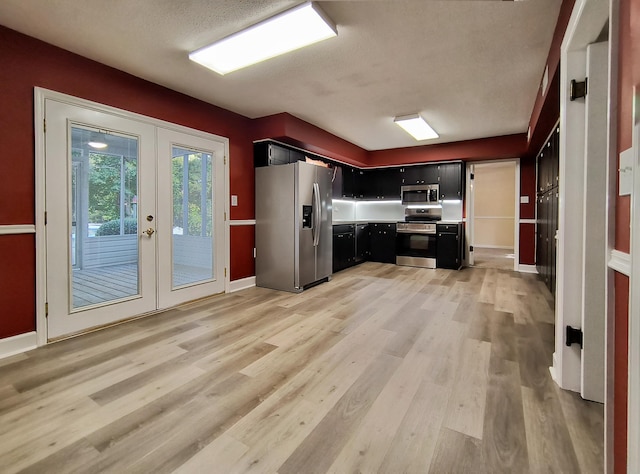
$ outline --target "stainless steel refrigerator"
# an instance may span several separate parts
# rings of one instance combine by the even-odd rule
[[[326,168],[302,162],[296,162],[291,164],[260,167],[255,169],[256,193],[256,286],[294,292],[298,292],[321,281],[329,279],[332,273],[332,171]]]

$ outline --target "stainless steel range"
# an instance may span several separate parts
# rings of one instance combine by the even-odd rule
[[[438,207],[430,207],[428,208],[417,208],[413,209],[407,208],[405,211],[405,221],[397,223],[396,252],[396,264],[401,265],[429,268],[436,268],[436,223],[441,220],[442,213],[442,209]]]

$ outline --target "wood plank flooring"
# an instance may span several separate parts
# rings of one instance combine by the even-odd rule
[[[469,268],[458,271],[421,269],[368,262],[335,275],[332,281],[298,294],[255,288],[213,298],[61,342],[0,361],[0,472],[113,473],[437,473],[597,473],[603,471],[603,406],[558,389],[548,374],[553,350],[553,314],[549,292],[535,276],[494,269]]]

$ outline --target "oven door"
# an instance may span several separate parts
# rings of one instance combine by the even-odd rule
[[[426,233],[398,232],[396,239],[396,264],[403,265],[430,268],[436,268],[436,233]]]

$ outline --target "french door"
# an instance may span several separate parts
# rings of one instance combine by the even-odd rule
[[[45,99],[46,132],[45,137],[46,265],[47,332],[50,340],[224,291],[226,249],[224,223],[225,195],[224,142],[198,132],[171,130],[122,114],[80,106],[52,99]]]

